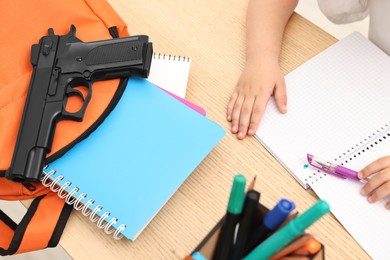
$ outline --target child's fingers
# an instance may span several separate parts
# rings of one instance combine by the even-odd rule
[[[262,95],[260,96],[256,96],[255,102],[254,103],[249,126],[248,135],[253,135],[255,134],[257,130],[261,120],[265,111],[268,100],[269,100],[269,96]]]
[[[251,118],[252,111],[255,99],[255,97],[253,96],[246,96],[243,104],[241,110],[239,121],[239,129],[237,137],[242,140],[243,139],[246,137],[248,130],[249,123]]]
[[[237,90],[236,92],[235,90],[231,97],[228,104],[227,111],[227,119],[230,123],[232,120],[232,114],[234,105],[238,96]]]
[[[386,203],[385,208],[389,210],[390,210],[390,201]]]
[[[371,194],[367,199],[369,203],[373,203],[378,201],[384,198],[389,195],[390,195],[390,181],[387,181],[385,182],[371,193]]]
[[[376,173],[386,168],[390,167],[390,156],[385,156],[375,161],[368,165],[360,171],[359,170],[358,175],[359,179],[364,179],[375,173]]]
[[[390,168],[389,168],[382,171],[369,180],[364,186],[361,191],[362,196],[363,195],[368,195],[368,199],[367,197],[368,202],[373,203],[384,198],[385,197],[390,194]]]
[[[279,112],[284,113],[288,112],[287,111],[287,96],[285,82],[283,77],[276,85],[275,88],[274,92],[274,96],[277,108],[278,108]]]
[[[232,130],[231,130],[233,134],[236,134],[238,131],[238,127],[239,121],[242,105],[244,101],[244,96],[242,95],[238,95],[238,96],[233,107],[232,118]]]
[[[373,192],[373,191],[379,187],[384,183],[388,181],[390,181],[390,168],[387,168],[376,175],[372,178],[365,184],[361,190],[361,194],[365,196],[368,195]]]

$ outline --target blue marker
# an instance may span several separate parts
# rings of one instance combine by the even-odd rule
[[[275,230],[288,216],[295,208],[295,204],[293,202],[286,199],[281,199],[273,209],[267,213],[263,220],[263,223],[254,230],[253,234],[248,241],[245,251],[244,255],[248,254],[257,246],[267,238],[271,232]]]
[[[207,258],[203,256],[200,252],[197,252],[193,253],[191,257],[195,260],[207,260]]]

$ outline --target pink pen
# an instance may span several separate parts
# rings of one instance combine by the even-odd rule
[[[310,154],[307,154],[307,157],[309,164],[318,169],[325,172],[339,177],[344,179],[346,178],[356,180],[360,180],[357,175],[357,172],[352,170],[328,161],[319,158]]]

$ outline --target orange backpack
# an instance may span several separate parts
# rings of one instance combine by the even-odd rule
[[[53,28],[57,35],[65,35],[73,23],[77,29],[77,37],[85,42],[128,36],[126,25],[105,0],[71,0],[63,1],[41,0],[30,1],[20,0],[0,2],[1,17],[3,26],[0,27],[0,118],[0,175],[3,176],[10,165],[26,98],[32,70],[32,66],[30,62],[31,46],[39,41],[41,37],[47,35],[48,29]],[[17,224],[0,209],[0,255],[8,255],[32,251],[57,245],[73,206],[67,204],[48,188],[39,183],[23,184],[10,181],[0,176],[0,199],[5,200],[11,200],[34,199],[22,221]],[[82,122],[77,122],[65,120],[58,123],[54,138],[52,150],[45,161],[49,162],[61,156],[74,145],[89,135],[104,119],[115,106],[124,90],[126,84],[125,80],[113,80],[96,82],[93,86],[93,93]],[[69,102],[70,110],[80,104]]]

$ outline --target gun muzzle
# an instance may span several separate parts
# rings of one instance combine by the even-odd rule
[[[34,147],[28,154],[27,164],[25,165],[25,169],[21,169],[21,167],[13,167],[6,171],[6,177],[11,180],[17,182],[34,182],[39,181],[41,176],[42,170],[44,166],[44,160],[46,156],[46,152],[44,148],[38,147]]]

